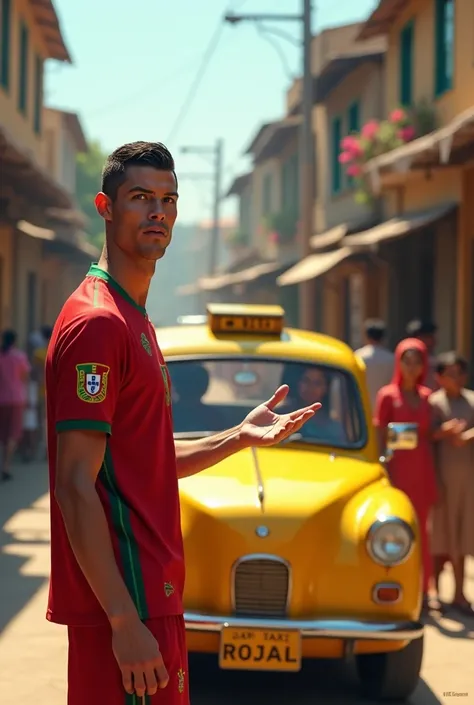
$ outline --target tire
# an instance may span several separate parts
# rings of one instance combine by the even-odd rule
[[[356,666],[363,693],[367,698],[379,701],[391,701],[396,700],[404,702],[414,691],[418,683],[423,659],[424,636],[412,641],[401,650],[392,652],[360,655],[356,656]]]

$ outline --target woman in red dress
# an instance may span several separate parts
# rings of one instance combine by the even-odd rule
[[[379,429],[381,447],[385,449],[387,425],[391,422],[405,422],[418,424],[418,446],[412,450],[396,450],[387,467],[392,484],[404,492],[412,502],[418,517],[421,540],[423,567],[423,586],[424,608],[437,606],[429,603],[429,589],[432,585],[433,571],[432,557],[429,549],[428,522],[431,510],[437,499],[437,488],[431,437],[432,428],[431,417],[431,408],[427,399],[433,391],[423,384],[428,370],[428,353],[425,344],[418,339],[408,338],[399,343],[395,351],[395,359],[394,372],[391,384],[381,388],[376,399],[374,423]]]

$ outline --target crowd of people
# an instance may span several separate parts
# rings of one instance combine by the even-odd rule
[[[387,428],[391,422],[417,423],[418,429],[418,446],[412,450],[396,450],[386,465],[392,484],[408,495],[418,515],[422,548],[424,608],[444,611],[447,607],[439,598],[440,576],[446,564],[451,563],[454,577],[455,591],[451,607],[465,614],[474,615],[474,611],[464,593],[466,556],[474,556],[474,391],[467,389],[468,363],[462,356],[452,351],[435,356],[437,326],[432,322],[416,320],[409,323],[406,330],[407,337],[398,344],[393,353],[384,346],[386,327],[382,320],[366,321],[367,345],[355,352],[365,361],[368,388],[372,403],[374,424],[378,429],[381,453],[385,451]]]
[[[43,326],[40,331],[36,331],[30,336],[27,352],[21,350],[17,344],[17,333],[13,330],[6,330],[2,332],[0,351],[0,476],[2,481],[12,480],[12,461],[16,452],[20,453],[22,459],[25,463],[38,457],[38,453],[46,454],[44,411],[44,367],[47,348],[52,330],[49,326]]]

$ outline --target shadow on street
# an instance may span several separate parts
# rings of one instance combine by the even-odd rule
[[[191,702],[195,705],[217,705],[223,702],[233,705],[250,705],[254,703],[261,705],[273,705],[277,702],[281,705],[312,705],[316,702],[322,702],[326,705],[368,705],[368,700],[359,695],[359,687],[354,665],[340,660],[320,660],[312,662],[304,662],[302,671],[298,674],[260,673],[225,672],[218,669],[215,658],[193,656],[190,665]],[[417,688],[411,699],[405,702],[410,705],[441,705],[441,701],[421,678]]]
[[[38,502],[48,491],[48,482],[47,469],[45,463],[33,463],[25,465],[17,464],[14,469],[14,480],[0,484],[0,634],[8,624],[27,604],[48,578],[44,570],[35,569],[34,558],[39,546],[44,545],[45,551],[49,551],[49,536],[32,528],[28,529],[29,524],[28,517],[33,512],[49,512],[48,505],[44,502]],[[31,522],[33,528],[35,523]]]
[[[466,615],[462,615],[451,609],[444,614],[436,617],[432,615],[427,616],[424,620],[425,624],[436,628],[443,636],[454,639],[467,639],[474,640],[474,617],[470,617]]]

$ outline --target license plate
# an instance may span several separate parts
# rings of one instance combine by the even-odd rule
[[[221,632],[219,663],[221,669],[277,671],[299,671],[301,667],[301,636],[299,631],[264,629],[246,629],[230,627],[224,627]]]

